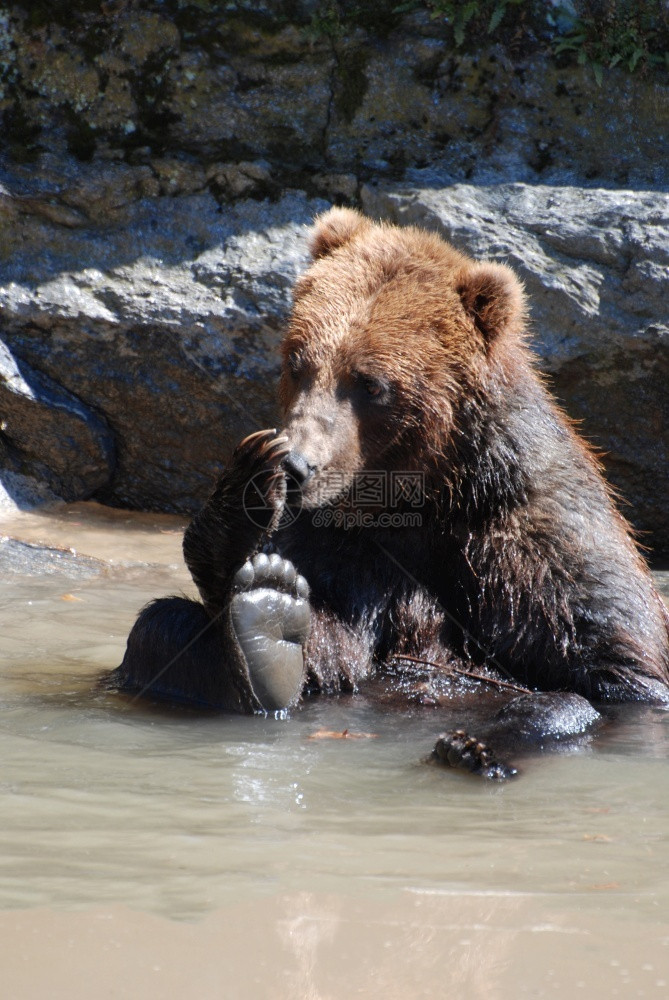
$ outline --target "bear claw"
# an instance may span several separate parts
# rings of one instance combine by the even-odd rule
[[[500,781],[506,780],[517,775],[517,769],[496,759],[493,751],[487,746],[468,734],[463,730],[457,730],[448,734],[442,734],[438,739],[432,754],[433,759],[454,768],[468,771],[473,774],[489,780]]]

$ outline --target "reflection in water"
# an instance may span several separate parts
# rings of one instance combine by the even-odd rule
[[[103,977],[120,985],[115,996],[323,998],[449,996],[455,989],[487,1000],[587,993],[591,997],[664,996],[669,980],[669,850],[669,727],[665,712],[629,709],[589,750],[530,763],[521,781],[494,789],[420,763],[445,721],[443,713],[424,709],[388,714],[357,699],[314,700],[287,720],[198,715],[175,709],[148,707],[95,689],[95,677],[119,663],[130,624],[142,602],[162,593],[194,591],[179,557],[180,525],[175,519],[121,513],[79,504],[53,515],[29,515],[2,529],[26,542],[74,547],[87,557],[85,574],[77,573],[71,559],[48,558],[53,573],[31,575],[25,562],[0,580],[3,658],[0,676],[0,934],[6,995],[85,997]],[[309,739],[315,732],[348,729],[376,734],[373,740]],[[659,577],[668,593],[669,573]]]
[[[269,896],[261,902],[235,904],[215,911],[196,923],[177,922],[117,905],[80,912],[45,910],[0,912],[0,932],[3,942],[3,994],[22,997],[91,997],[102,983],[109,984],[109,996],[215,1000],[329,1000],[354,996],[390,1000],[463,996],[476,1000],[504,1000],[521,997],[665,998],[668,989],[667,952],[669,929],[665,914],[658,914],[651,930],[635,927],[633,909],[613,908],[599,897],[599,913],[580,905],[582,900],[554,900],[547,897],[417,895],[407,892],[387,899],[371,893],[364,897],[345,890],[336,895],[301,892]]]
[[[291,969],[286,976],[287,995],[315,1000],[323,995],[318,988],[320,956],[327,946],[332,943],[342,922],[343,900],[336,900],[333,906],[331,901],[319,902],[312,893],[302,892],[285,900],[285,916],[277,922],[278,935],[285,949],[291,953]]]

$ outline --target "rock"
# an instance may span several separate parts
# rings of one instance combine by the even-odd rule
[[[265,161],[251,162],[243,161],[237,164],[215,164],[209,167],[206,176],[215,194],[227,200],[233,200],[251,197],[261,197],[278,194],[278,188],[272,179],[271,166]]]
[[[105,563],[96,559],[82,555],[73,550],[56,548],[34,543],[29,543],[9,537],[0,536],[0,563],[3,575],[12,574],[31,577],[62,576],[76,581],[94,578],[104,572],[106,568]]]
[[[43,483],[30,476],[15,472],[7,468],[0,468],[0,515],[3,519],[18,512],[54,504],[62,503],[62,499],[55,494]]]
[[[8,150],[17,161],[32,162],[44,151],[62,152],[84,162],[100,156],[168,159],[186,154],[211,163],[234,164],[269,161],[275,184],[297,186],[311,173],[351,173],[368,180],[381,172],[398,179],[408,165],[436,166],[455,180],[574,181],[634,187],[666,184],[669,158],[669,108],[667,80],[660,70],[630,74],[619,68],[605,70],[604,86],[595,84],[591,65],[558,64],[551,54],[551,33],[561,30],[545,23],[506,46],[479,39],[472,52],[449,44],[444,22],[424,9],[400,18],[391,4],[269,3],[260,5],[168,0],[77,5],[77,16],[68,16],[61,7],[36,0],[31,5],[13,3],[3,12],[0,42],[0,103]]]
[[[252,430],[276,424],[277,347],[290,304],[293,282],[306,261],[305,230],[327,203],[289,192],[276,202],[243,201],[223,208],[208,189],[178,196],[145,196],[146,168],[110,164],[102,171],[86,164],[68,178],[46,159],[14,183],[16,195],[2,198],[12,245],[0,277],[0,308],[9,375],[2,387],[12,420],[3,464],[12,471],[33,475],[66,500],[92,496],[109,504],[190,513],[204,501],[224,460],[239,439]],[[75,228],[25,206],[25,197],[57,208],[76,205],[82,220]]]
[[[510,184],[479,187],[461,184],[443,187],[437,177],[416,170],[412,186],[367,186],[362,193],[362,205],[371,215],[434,229],[467,253],[508,262],[523,279],[530,302],[530,330],[543,367],[570,415],[582,422],[581,431],[602,453],[608,478],[631,505],[621,508],[659,555],[669,553],[669,330],[666,301],[669,278],[669,194],[658,192],[602,190]]]
[[[33,368],[23,360],[15,357],[0,339],[0,410],[2,414],[0,445],[0,460],[5,471],[21,476],[25,490],[27,476],[47,490],[45,499],[54,496],[69,500],[89,497],[106,486],[112,477],[115,459],[113,438],[104,420],[51,378]],[[5,479],[5,493],[9,493],[16,480]]]
[[[399,177],[408,166],[434,166],[453,181],[471,180],[482,184],[503,179],[547,183],[595,184],[636,187],[666,184],[669,159],[669,106],[667,83],[628,75],[607,77],[606,86],[594,86],[590,67],[559,67],[540,52],[515,58],[499,46],[482,46],[475,54],[445,49],[442,38],[427,36],[419,24],[357,49],[357,63],[341,57],[337,68],[347,81],[348,98],[344,108],[334,107],[327,127],[327,158],[334,168],[348,169],[355,158],[366,167],[367,179],[380,171]]]
[[[4,510],[0,493],[0,565],[4,578],[16,576],[56,576],[78,581],[104,576],[108,580],[131,582],[140,578],[148,571],[155,583],[156,573],[169,572],[172,579],[171,585],[189,592],[193,583],[183,562],[181,547],[184,525],[183,520],[172,515],[131,512],[103,506],[91,501],[72,503],[52,502],[36,511]],[[64,600],[77,600],[73,595],[62,595]]]
[[[358,197],[359,183],[357,177],[350,173],[319,174],[312,176],[312,181],[317,191],[330,200],[345,203],[353,202]]]

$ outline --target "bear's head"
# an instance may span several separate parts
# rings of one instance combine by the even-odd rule
[[[300,480],[305,507],[332,502],[344,493],[358,473],[367,470],[405,470],[437,475],[449,461],[468,407],[480,405],[493,380],[497,392],[510,358],[520,347],[524,322],[523,294],[518,280],[505,265],[473,262],[436,235],[413,228],[374,223],[351,209],[335,208],[318,218],[309,244],[314,261],[296,285],[292,320],[284,343],[280,397],[285,415],[285,430],[291,449],[287,469]]]

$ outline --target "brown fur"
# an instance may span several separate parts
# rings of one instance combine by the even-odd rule
[[[372,223],[347,209],[334,209],[318,220],[311,243],[315,261],[296,287],[293,319],[283,346],[284,366],[280,392],[289,442],[314,471],[302,489],[306,508],[342,501],[322,487],[335,477],[338,491],[364,469],[419,470],[427,475],[428,498],[423,529],[413,540],[410,533],[332,533],[324,546],[355,545],[353,559],[385,559],[384,578],[393,557],[392,585],[365,614],[371,618],[399,592],[428,589],[435,612],[446,609],[438,653],[498,664],[519,680],[541,687],[566,687],[600,698],[666,698],[668,650],[664,610],[622,518],[613,506],[596,460],[541,384],[525,342],[525,304],[521,286],[511,270],[501,264],[472,262],[432,233]],[[305,535],[284,547],[311,581],[318,577],[322,547]],[[361,378],[380,385],[387,399],[381,405],[367,404],[358,391]],[[322,595],[342,608],[355,600],[355,582],[342,569],[341,590],[351,587],[349,598]],[[411,623],[412,650],[425,653],[420,621]],[[382,643],[389,653],[407,644],[399,632]],[[440,551],[442,567],[433,566]]]
[[[241,445],[210,499],[186,532],[183,551],[205,607],[178,599],[159,602],[139,617],[114,684],[159,695],[158,675],[164,696],[237,709],[229,633],[202,636],[202,614],[217,626],[225,619],[238,568],[264,544],[292,563],[309,582],[312,625],[306,652],[306,682],[311,690],[344,691],[382,674],[400,653],[441,663],[440,691],[455,668],[503,676],[540,691],[570,691],[601,702],[638,701],[669,704],[669,648],[667,612],[603,480],[597,461],[543,386],[526,343],[524,293],[512,271],[499,264],[472,261],[439,238],[419,230],[373,223],[348,209],[333,209],[318,220],[310,243],[315,261],[296,285],[293,317],[284,342],[280,395],[285,417],[283,436],[252,435]],[[421,523],[386,524],[384,502],[361,509],[355,498],[356,478],[376,469],[384,473],[417,472],[425,476]],[[251,522],[243,507],[244,488],[252,477],[262,477],[272,506],[265,526]],[[285,500],[295,501],[284,469],[300,478],[304,510],[288,527],[276,527]],[[406,495],[392,514],[416,513]],[[345,520],[358,513],[376,517],[372,524]]]

